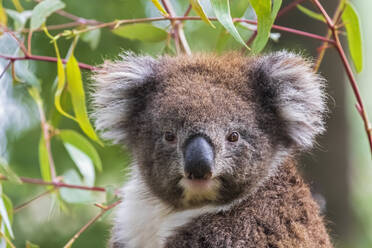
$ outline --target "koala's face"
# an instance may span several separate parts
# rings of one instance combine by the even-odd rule
[[[170,57],[163,57],[156,60],[148,57],[125,56],[123,62],[106,64],[97,76],[97,92],[95,96],[97,123],[98,128],[104,130],[106,137],[120,143],[125,143],[131,150],[141,177],[153,194],[165,202],[177,208],[190,208],[208,204],[216,205],[227,204],[255,191],[276,169],[280,164],[293,150],[310,147],[316,134],[323,130],[321,115],[325,107],[321,90],[322,79],[312,73],[309,64],[298,56],[286,53],[280,53],[269,56],[247,58],[237,54],[230,54],[220,57],[205,55]]]

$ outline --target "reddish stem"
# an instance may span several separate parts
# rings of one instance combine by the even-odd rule
[[[39,185],[49,185],[54,186],[58,188],[70,188],[84,190],[97,191],[104,192],[106,191],[105,188],[101,187],[93,187],[77,185],[69,184],[61,182],[55,181],[57,182],[48,182],[41,179],[36,178],[20,177],[20,179],[23,183]],[[6,176],[0,174],[0,180],[8,180]]]
[[[350,65],[347,59],[341,43],[339,38],[338,31],[334,23],[318,0],[313,0],[313,2],[321,12],[325,18],[328,26],[332,33],[335,42],[335,46],[339,54],[349,79],[350,84],[352,88],[357,101],[357,108],[363,120],[368,139],[370,147],[372,154],[372,128],[367,115],[362,98],[360,94],[360,91],[353,73]]]
[[[280,11],[279,12],[277,15],[277,18],[276,19],[280,18],[280,17],[288,12],[294,8],[301,3],[305,1],[306,0],[297,0],[295,1],[294,1],[285,7]]]
[[[57,62],[57,58],[53,57],[46,56],[32,55],[27,55],[22,57],[18,57],[3,55],[0,54],[0,58],[7,59],[11,61],[22,60],[34,60],[50,62]],[[95,67],[87,64],[81,63],[79,63],[79,67],[82,69],[90,70],[94,70],[98,68]],[[67,63],[67,60],[63,59],[62,60],[63,64]]]

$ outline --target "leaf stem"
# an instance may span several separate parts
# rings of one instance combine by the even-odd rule
[[[101,210],[98,215],[97,215],[90,220],[74,235],[67,243],[64,247],[65,248],[70,248],[72,245],[81,234],[86,230],[93,224],[105,213],[109,210],[113,208],[118,205],[121,201],[122,200],[119,200],[114,203],[110,205],[103,208],[104,207],[100,207]]]
[[[93,191],[105,192],[106,190],[105,188],[101,187],[92,187],[79,185],[69,184],[57,181],[53,182],[48,182],[41,179],[36,178],[20,177],[20,179],[23,183],[39,185],[49,185],[54,186],[57,188],[68,188],[84,190]],[[0,175],[0,180],[8,180],[7,177],[1,174]]]
[[[55,188],[48,190],[42,193],[21,204],[13,209],[14,213],[15,213],[21,210],[29,205],[35,201],[42,198],[43,197],[53,192],[54,190],[55,192]]]
[[[49,62],[57,62],[57,58],[53,57],[45,56],[34,55],[30,55],[26,56],[18,57],[3,55],[0,54],[0,58],[6,59],[11,61],[22,60],[33,60]],[[81,63],[79,63],[79,67],[83,69],[90,70],[96,70],[97,68],[93,66],[87,64]],[[68,62],[64,59],[62,59],[62,62],[65,64]]]

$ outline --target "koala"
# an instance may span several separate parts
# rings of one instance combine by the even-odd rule
[[[191,247],[195,248],[256,247],[274,248],[287,247],[333,247],[318,206],[312,198],[309,188],[296,169],[295,156],[313,146],[315,137],[324,131],[324,117],[326,110],[324,87],[324,79],[313,72],[311,62],[294,53],[283,51],[259,56],[247,56],[232,52],[222,55],[203,53],[190,55],[166,56],[156,58],[125,53],[115,62],[105,62],[93,75],[95,89],[93,95],[95,123],[103,138],[127,148],[132,156],[130,176],[122,190],[123,201],[117,208],[109,248],[168,248]]]

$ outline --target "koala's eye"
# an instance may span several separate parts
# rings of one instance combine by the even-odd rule
[[[173,133],[168,131],[166,133],[165,131],[164,138],[167,142],[171,142],[175,141],[176,137],[177,136]]]
[[[227,140],[230,142],[237,142],[239,139],[239,133],[235,131],[233,132],[232,132],[227,136]]]

